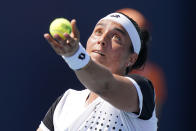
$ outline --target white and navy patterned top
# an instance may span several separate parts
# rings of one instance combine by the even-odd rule
[[[66,91],[63,95],[59,97],[51,107],[43,120],[40,125],[40,128],[44,131],[85,131],[157,131],[157,119],[155,113],[155,97],[154,90],[152,86],[151,82],[143,77],[136,75],[130,75],[129,78],[133,83],[136,87],[139,98],[140,113],[139,114],[128,112],[123,111],[115,107],[103,99],[99,97],[92,103],[86,107],[84,107],[85,102],[90,92],[88,89],[82,91],[78,91],[70,89]],[[76,126],[77,124],[77,128],[70,128],[70,126]],[[91,106],[92,110],[87,109],[91,107],[88,107]]]

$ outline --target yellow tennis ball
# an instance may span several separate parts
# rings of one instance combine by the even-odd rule
[[[66,33],[70,34],[72,30],[71,23],[69,22],[70,21],[64,18],[57,18],[51,22],[49,30],[50,34],[54,37],[55,34],[57,34],[63,39],[65,39],[64,35],[62,34]]]

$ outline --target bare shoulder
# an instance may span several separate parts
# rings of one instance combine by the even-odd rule
[[[42,129],[38,128],[37,131],[42,131]]]

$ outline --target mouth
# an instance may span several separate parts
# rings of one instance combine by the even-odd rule
[[[102,56],[105,56],[105,54],[99,50],[94,50],[91,52],[96,53]]]

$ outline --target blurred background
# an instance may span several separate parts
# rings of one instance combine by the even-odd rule
[[[99,0],[95,1],[91,0],[76,1],[56,0],[23,0],[11,1],[9,0],[0,2],[0,14],[1,18],[0,23],[0,50],[0,105],[0,118],[1,130],[8,131],[34,131],[36,130],[48,109],[58,96],[65,92],[68,88],[81,89],[85,88],[79,82],[73,72],[67,66],[63,59],[57,55],[55,53],[43,37],[43,33],[48,32],[50,22],[55,18],[60,17],[64,17],[70,20],[74,18],[77,20],[79,29],[81,34],[81,41],[84,46],[94,27],[97,21],[104,16],[121,8],[133,8],[139,10],[148,20],[151,24],[152,28],[152,43],[149,50],[149,58],[152,62],[157,64],[162,70],[165,77],[167,94],[161,112],[159,131],[195,131],[194,121],[195,117],[195,89],[194,85],[195,59],[195,13],[195,5],[193,0],[123,0],[119,1],[109,0]]]

